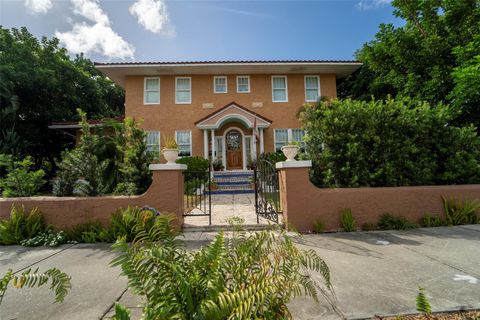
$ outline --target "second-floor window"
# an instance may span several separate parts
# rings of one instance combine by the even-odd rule
[[[237,93],[249,93],[250,91],[250,77],[248,76],[237,76]]]
[[[190,104],[191,102],[191,78],[189,77],[176,77],[175,96],[175,100],[176,104]]]
[[[316,102],[318,99],[320,95],[320,85],[319,76],[305,76],[305,101],[308,102]]]
[[[147,77],[144,81],[144,104],[159,104],[160,102],[160,78],[158,77]]]
[[[287,102],[288,100],[287,81],[287,77],[285,76],[272,76],[272,101],[275,102]]]
[[[214,93],[227,93],[227,77],[225,76],[215,76],[214,79]]]
[[[183,130],[185,131],[175,131],[175,136],[176,142],[178,146],[179,152],[179,156],[191,156],[192,152],[191,135],[191,131],[187,130]]]

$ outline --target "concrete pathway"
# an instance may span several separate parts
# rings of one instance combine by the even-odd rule
[[[305,235],[294,240],[301,248],[314,250],[325,259],[331,270],[335,296],[328,293],[328,299],[322,299],[318,305],[310,299],[299,298],[289,305],[295,319],[354,319],[371,317],[375,315],[401,314],[415,312],[415,300],[418,286],[424,287],[435,311],[466,309],[480,309],[480,224],[471,226],[419,229],[404,232],[390,231]],[[0,320],[23,319],[106,319],[111,313],[114,302],[118,300],[132,308],[137,320],[142,311],[136,307],[141,300],[126,290],[126,279],[119,276],[120,269],[108,267],[114,256],[107,244],[63,246],[55,249],[41,248],[29,249],[17,246],[0,247],[0,274],[11,268],[17,272],[29,267],[44,269],[58,267],[72,276],[72,289],[63,304],[54,304],[52,294],[44,288],[18,290],[10,287],[0,308]],[[214,237],[214,233],[193,232],[184,234],[189,248],[198,248]]]
[[[257,225],[257,216],[255,212],[255,194],[236,194],[234,195],[211,195],[212,208],[211,217],[213,226],[223,226],[228,225],[228,218],[235,216],[244,219],[244,224],[247,226],[253,226]],[[184,224],[186,228],[205,227],[209,225],[208,216],[186,216],[184,220]],[[267,225],[271,223],[260,216],[259,223],[261,225]],[[201,209],[194,209],[191,214],[197,214],[202,213]],[[204,208],[203,202],[200,208]],[[281,224],[281,215],[279,215],[280,222]]]

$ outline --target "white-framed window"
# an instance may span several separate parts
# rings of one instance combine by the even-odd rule
[[[214,76],[214,93],[226,93],[228,92],[227,83],[227,77],[225,76]]]
[[[285,76],[272,76],[272,101],[275,102],[288,102],[288,92],[287,77]]]
[[[249,93],[250,91],[250,77],[248,76],[238,76],[236,77],[237,85],[237,93]]]
[[[147,152],[152,154],[154,159],[159,159],[160,155],[160,132],[158,131],[148,131],[147,130],[145,139],[147,150]]]
[[[191,77],[176,77],[175,94],[175,103],[178,104],[191,104]]]
[[[301,150],[305,152],[305,143],[303,140],[305,134],[304,130],[300,129],[274,129],[274,140],[275,152],[281,152],[281,147],[286,145],[290,142],[297,142],[299,145]]]
[[[317,102],[320,96],[320,81],[319,76],[305,76],[305,101],[308,102]]]
[[[179,152],[179,156],[183,157],[192,155],[191,131],[189,130],[177,130],[179,131],[175,131],[175,139],[178,146]]]
[[[158,77],[145,77],[144,80],[144,104],[160,104],[160,78]]]

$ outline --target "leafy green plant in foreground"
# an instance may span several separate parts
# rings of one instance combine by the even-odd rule
[[[429,301],[424,292],[424,288],[420,287],[419,288],[419,293],[417,294],[416,301],[416,307],[417,311],[427,315],[430,315],[432,311],[431,308]]]
[[[349,209],[346,209],[342,210],[341,220],[341,224],[345,232],[352,232],[356,231],[356,223],[354,219],[352,214],[352,210],[348,208]]]
[[[55,302],[62,302],[71,287],[70,278],[68,275],[55,268],[50,269],[42,273],[38,273],[38,267],[32,274],[31,269],[29,269],[23,272],[18,276],[13,274],[12,270],[8,270],[7,273],[0,277],[0,306],[6,291],[10,283],[13,282],[13,286],[17,288],[22,288],[26,287],[30,288],[43,286],[50,281],[50,290],[54,291],[55,295]]]
[[[476,213],[480,210],[480,204],[478,201],[466,200],[462,201],[457,199],[451,198],[450,199],[442,197],[443,205],[447,223],[451,225],[474,224],[479,222],[479,218]]]
[[[10,218],[6,219],[0,219],[0,245],[9,245],[18,244],[23,240],[32,238],[48,230],[49,227],[46,225],[42,214],[36,207],[27,215],[23,206],[19,208],[13,206],[11,211]]]
[[[181,319],[269,319],[292,318],[286,304],[295,296],[306,295],[318,301],[317,284],[310,276],[308,272],[312,270],[321,274],[327,288],[331,289],[329,268],[313,250],[306,251],[298,249],[284,231],[266,231],[251,233],[235,231],[231,239],[226,239],[223,233],[219,233],[210,244],[197,251],[187,250],[184,245],[178,238],[179,234],[172,223],[173,216],[162,215],[157,218],[153,227],[149,230],[140,231],[135,241],[129,246],[123,238],[115,244],[114,248],[120,255],[111,262],[113,266],[121,266],[124,275],[128,277],[128,285],[137,294],[143,296],[143,319],[167,319],[175,317]]]

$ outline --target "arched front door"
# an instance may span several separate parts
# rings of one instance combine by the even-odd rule
[[[239,131],[234,129],[228,132],[226,136],[226,158],[227,170],[243,169],[243,163],[242,158],[243,160],[242,149],[242,136]]]

